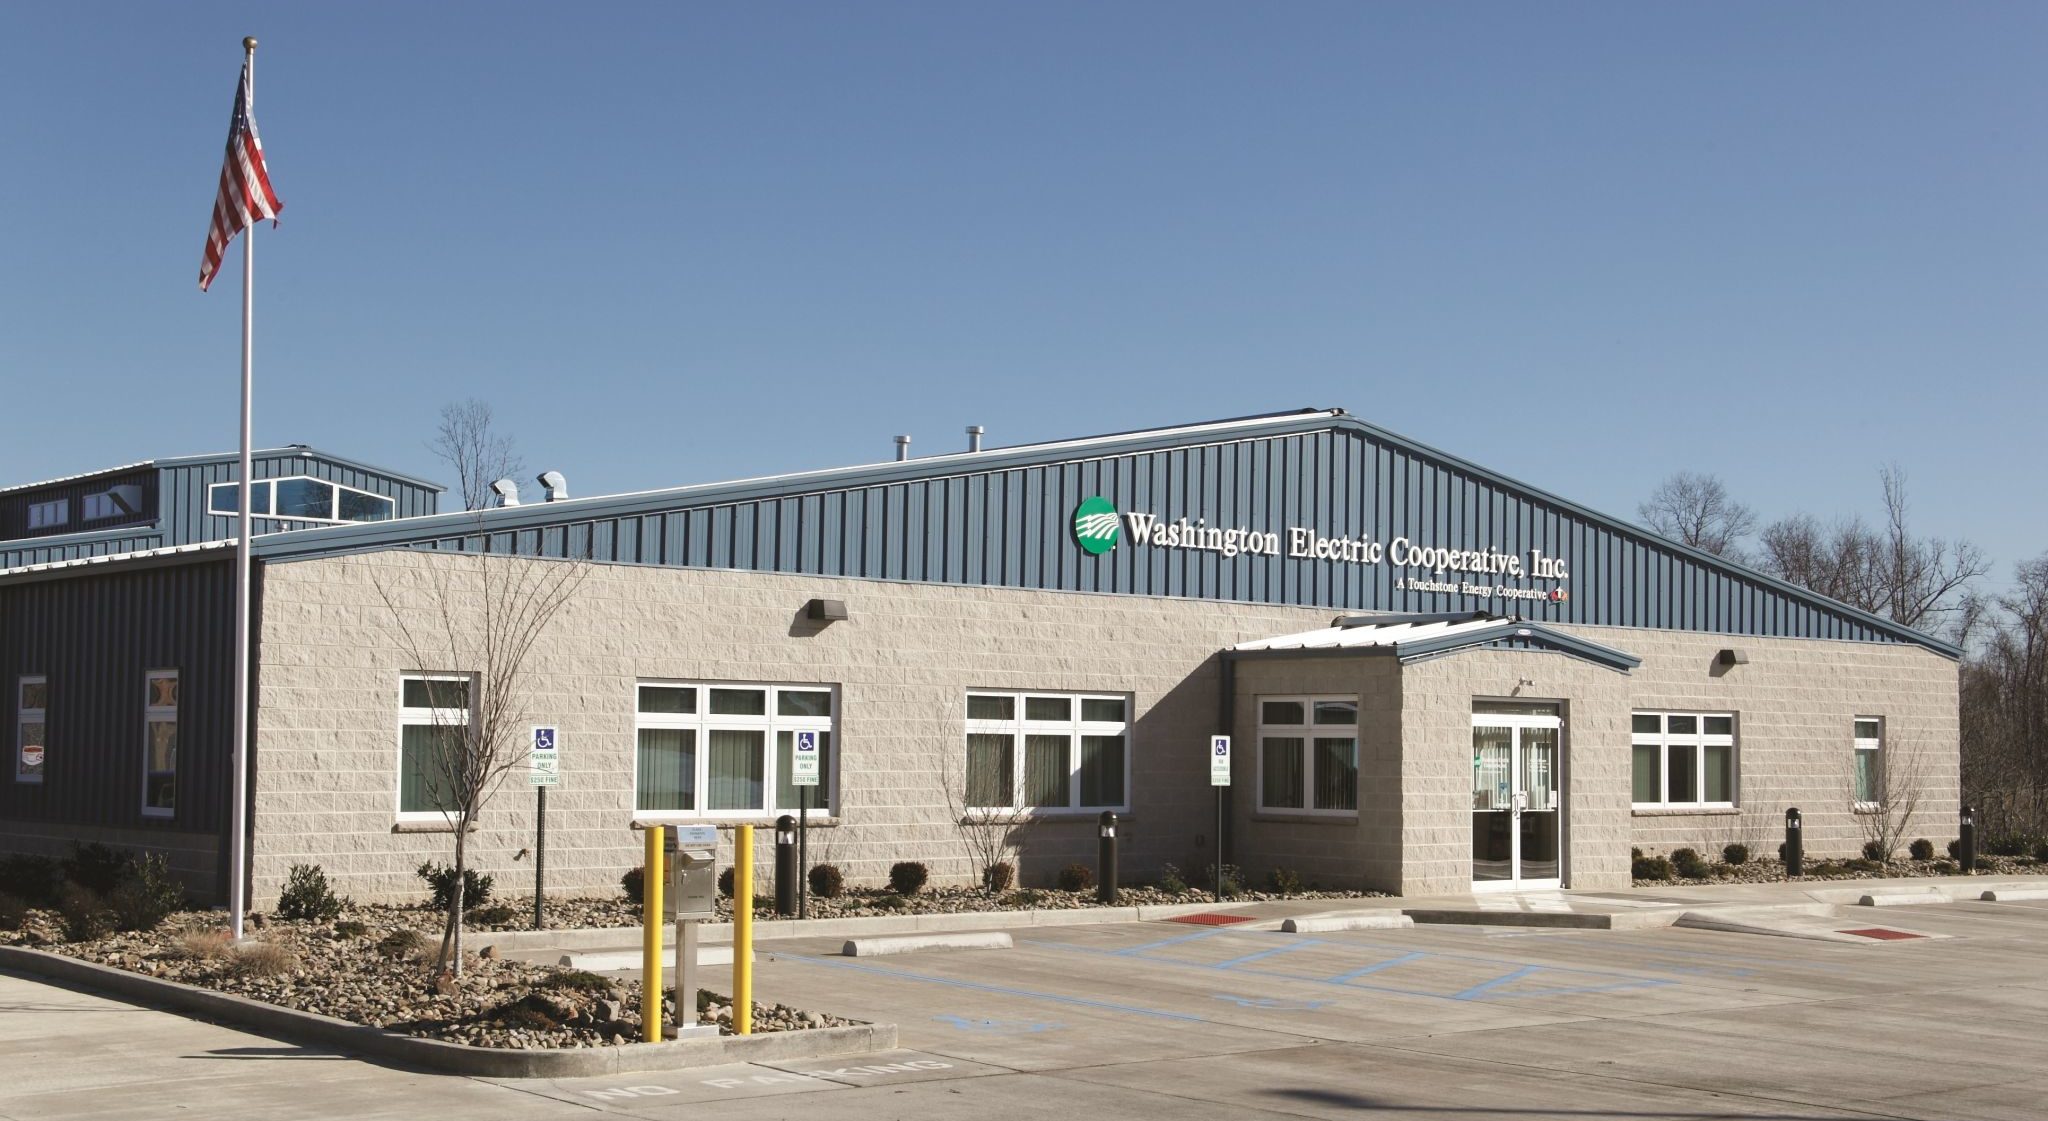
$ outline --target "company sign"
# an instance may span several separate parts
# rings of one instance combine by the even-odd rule
[[[1437,547],[1402,536],[1383,543],[1368,537],[1328,537],[1312,527],[1288,526],[1283,533],[1246,526],[1209,526],[1204,519],[1163,518],[1151,513],[1119,512],[1105,499],[1097,495],[1084,500],[1074,512],[1074,538],[1091,556],[1105,553],[1126,536],[1133,546],[1213,552],[1227,558],[1248,555],[1366,566],[1388,565],[1408,572],[1395,581],[1395,590],[1532,600],[1564,601],[1570,596],[1564,587],[1536,588],[1509,585],[1509,580],[1567,581],[1571,575],[1563,559],[1535,550],[1519,553]]]

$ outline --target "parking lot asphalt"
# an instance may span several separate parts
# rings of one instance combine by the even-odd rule
[[[0,975],[0,1118],[154,1118],[230,1108],[247,1117],[536,1117],[744,1118],[1037,1117],[1056,1112],[1096,1118],[1316,1117],[1643,1119],[1898,1117],[1955,1119],[2047,1117],[2048,903],[1967,902],[1845,911],[1821,925],[1879,933],[1844,942],[1681,928],[1623,931],[1456,925],[1312,934],[1163,922],[1013,931],[1015,947],[848,959],[834,939],[764,943],[756,969],[757,998],[899,1025],[901,1051],[843,1060],[761,1064],[574,1080],[484,1080],[410,1073]]]

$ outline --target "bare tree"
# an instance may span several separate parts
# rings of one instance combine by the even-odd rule
[[[441,810],[453,831],[454,880],[436,970],[460,974],[468,833],[509,772],[526,762],[528,750],[530,659],[538,642],[584,581],[589,567],[582,561],[493,556],[479,546],[478,552],[435,558],[424,565],[422,585],[409,589],[404,581],[378,579],[375,585],[394,622],[403,652],[417,672],[445,674],[446,680],[425,680],[429,708],[459,715],[435,722],[429,759],[422,766],[429,804]]]
[[[1664,536],[1718,556],[1735,555],[1738,542],[1755,528],[1755,514],[1749,507],[1733,501],[1718,476],[1681,471],[1664,480],[1646,501],[1638,506],[1638,513],[1643,522]]]
[[[2017,565],[2012,591],[1987,604],[1987,633],[1976,655],[1964,664],[1961,683],[1961,721],[1964,800],[1978,808],[1979,824],[1989,836],[2048,834],[2048,553]]]
[[[941,782],[949,816],[984,890],[993,890],[993,867],[1008,862],[1015,874],[1024,849],[1020,831],[1029,818],[1029,808],[1014,804],[1008,775],[978,780],[950,751],[942,755]]]
[[[1928,753],[1907,738],[1888,734],[1878,752],[1850,752],[1847,773],[1852,815],[1864,839],[1864,856],[1888,863],[1905,841],[1919,812],[1928,773]],[[1875,770],[1866,776],[1859,773],[1865,766]],[[1872,798],[1858,798],[1859,793],[1871,794]]]
[[[491,405],[479,399],[471,398],[443,406],[435,436],[428,444],[429,449],[455,472],[464,510],[473,511],[485,508],[491,502],[490,484],[501,478],[514,477],[524,469],[523,460],[510,437],[493,429],[494,415]]]
[[[1794,515],[1771,524],[1761,532],[1758,567],[1780,578],[1909,627],[1931,632],[1939,630],[1960,642],[1982,618],[1983,603],[1972,595],[1971,585],[1989,570],[1982,551],[1967,541],[1915,536],[1909,525],[1906,476],[1895,464],[1880,471],[1885,507],[1883,526],[1874,529],[1857,517],[1827,528],[1809,514]]]

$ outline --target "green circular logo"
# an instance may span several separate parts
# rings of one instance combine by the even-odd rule
[[[1118,516],[1111,502],[1099,496],[1092,496],[1080,503],[1073,516],[1073,533],[1076,541],[1087,554],[1099,555],[1114,547],[1119,537]]]

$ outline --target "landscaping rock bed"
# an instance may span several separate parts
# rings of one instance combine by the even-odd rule
[[[0,931],[0,944],[28,946],[138,973],[356,1022],[411,1036],[482,1046],[513,1049],[590,1047],[638,1042],[641,1036],[639,983],[496,957],[491,950],[466,955],[462,977],[435,977],[430,970],[439,944],[439,915],[425,908],[346,907],[335,922],[251,922],[250,939],[231,946],[218,913],[177,913],[153,931],[115,934],[86,941],[66,941],[62,921],[55,912],[31,910],[18,931]],[[755,1003],[752,1030],[766,1032],[852,1025],[855,1021],[816,1012]],[[731,998],[700,989],[695,1020],[731,1031]]]
[[[1813,881],[1944,876],[1961,874],[1956,862],[1944,859],[1925,861],[1898,859],[1885,863],[1860,859],[1806,859],[1799,882]],[[1670,879],[1637,876],[1633,882],[1636,887],[1659,887],[1724,883],[1757,883],[1788,881],[1784,864],[1772,857],[1733,866],[1717,860],[1706,866],[1710,874],[1704,877],[1685,877],[1674,874]],[[1999,856],[1979,856],[1979,875],[2048,874],[2048,864],[2023,857]]]

